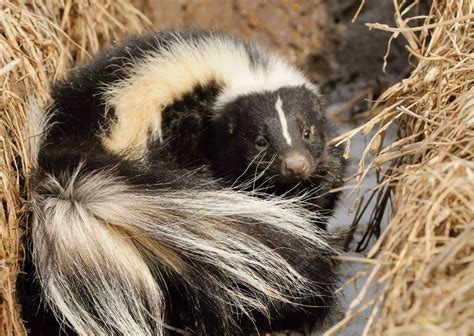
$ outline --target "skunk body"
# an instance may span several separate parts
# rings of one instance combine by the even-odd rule
[[[288,192],[301,182],[308,183],[323,157],[334,164],[339,179],[342,165],[336,150],[324,147],[327,127],[320,108],[318,91],[303,75],[280,58],[257,47],[216,33],[183,31],[154,33],[134,39],[105,51],[90,64],[71,72],[67,79],[53,87],[53,102],[47,113],[48,123],[39,149],[35,182],[31,247],[31,260],[44,304],[39,308],[48,310],[71,331],[81,335],[166,335],[170,334],[229,335],[294,328],[305,322],[322,319],[335,302],[334,291],[336,280],[330,256],[333,252],[316,224],[321,221],[316,213],[304,207],[304,195],[288,197]],[[245,170],[237,170],[249,166],[263,176],[269,171],[276,187],[257,191],[249,186]],[[251,165],[255,151],[271,153],[265,157],[267,171]],[[35,316],[30,316],[33,334],[48,334],[43,326],[35,327]],[[300,134],[307,134],[305,127],[309,127],[312,138],[302,140]],[[240,187],[230,187],[237,181]]]

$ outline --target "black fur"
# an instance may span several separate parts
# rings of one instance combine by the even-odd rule
[[[228,186],[252,181],[247,189],[259,189],[268,194],[285,195],[289,197],[309,192],[313,197],[307,205],[316,211],[328,217],[332,214],[340,192],[329,191],[342,186],[346,164],[341,147],[326,144],[336,134],[327,120],[319,97],[306,87],[290,87],[271,92],[256,93],[240,97],[225,106],[215,119],[212,105],[218,93],[216,85],[211,83],[207,88],[199,87],[165,110],[164,119],[168,142],[174,153],[178,153],[182,164],[210,164],[216,177],[221,178],[221,184]],[[280,156],[289,149],[306,153],[315,160],[313,172],[304,178],[290,178],[283,176],[280,171]],[[289,132],[293,142],[291,147],[284,141],[275,106],[277,96],[282,100],[289,125]],[[302,131],[312,126],[316,129],[309,142],[302,139]],[[255,146],[256,139],[263,136],[268,142],[267,148],[263,151]],[[325,221],[319,225],[325,227]]]
[[[319,97],[306,87],[287,87],[276,91],[250,94],[239,98],[227,105],[210,127],[207,154],[214,170],[230,184],[234,184],[237,179],[241,183],[252,181],[250,188],[258,188],[272,194],[292,196],[307,192],[315,194],[309,206],[326,215],[331,215],[338,197],[338,193],[329,193],[330,190],[342,186],[345,164],[341,149],[331,145],[327,145],[327,141],[334,136],[334,131],[327,121]],[[313,170],[309,176],[299,178],[282,176],[281,171],[281,155],[290,150],[297,151],[309,156],[314,163]],[[278,97],[282,100],[288,123],[288,128],[292,141],[291,147],[284,139],[275,107],[275,103]],[[256,146],[256,139],[263,137],[269,142],[264,150]],[[303,139],[303,131],[312,127],[316,130],[309,140]]]
[[[119,46],[115,46],[103,52],[89,65],[72,71],[64,82],[56,84],[52,88],[53,104],[48,112],[51,117],[50,129],[39,154],[36,181],[40,181],[47,174],[61,175],[63,171],[72,171],[83,161],[85,171],[94,171],[115,166],[118,176],[125,178],[139,188],[146,190],[158,186],[175,190],[199,187],[219,188],[248,180],[266,167],[253,160],[258,154],[266,161],[276,158],[255,185],[269,194],[287,195],[287,197],[319,188],[318,195],[314,202],[317,207],[330,212],[333,208],[338,195],[325,193],[330,189],[341,185],[344,164],[340,150],[325,144],[332,133],[324,116],[318,97],[304,87],[282,88],[275,92],[257,93],[239,98],[228,105],[215,117],[211,107],[221,89],[215,82],[203,87],[197,87],[165,110],[163,123],[164,142],[149,143],[147,164],[107,153],[100,144],[99,133],[114,121],[113,111],[105,112],[105,102],[102,89],[104,83],[109,84],[123,79],[131,61],[145,57],[150,50],[158,51],[174,40],[173,33],[153,33],[143,37],[134,38]],[[301,273],[318,284],[323,296],[306,298],[297,305],[282,304],[272,308],[272,321],[256,313],[254,322],[244,315],[239,317],[240,327],[220,319],[220,310],[229,308],[214,298],[223,289],[209,287],[205,276],[215,271],[201,265],[197,259],[193,261],[196,267],[196,283],[201,284],[194,288],[187,286],[171,275],[165,278],[168,289],[166,319],[168,324],[184,330],[191,330],[199,335],[233,335],[251,333],[257,327],[259,331],[297,328],[301,323],[321,320],[335,303],[334,291],[336,282],[333,266],[327,257],[327,251],[310,249],[300,243],[279,235],[268,236],[264,227],[256,227],[250,234],[260,237],[271,248],[275,249]],[[282,99],[285,109],[290,115],[290,131],[297,149],[309,153],[318,163],[312,176],[303,180],[289,180],[281,177],[277,166],[279,153],[287,149],[282,141],[274,106],[278,95]],[[28,262],[28,278],[24,286],[24,315],[33,336],[59,334],[59,328],[47,307],[40,304],[37,285],[34,280],[34,265]],[[301,141],[299,122],[315,125],[318,131],[311,142],[305,143]],[[259,154],[255,148],[256,136],[263,136],[270,142],[267,151]],[[187,31],[180,33],[189,43],[211,33]],[[265,66],[267,60],[247,46],[254,66]]]

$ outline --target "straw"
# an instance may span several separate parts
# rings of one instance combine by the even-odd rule
[[[375,206],[374,212],[390,211],[389,224],[367,256],[375,267],[368,265],[364,277],[370,279],[360,291],[343,320],[325,334],[335,335],[346,327],[367,308],[369,316],[363,335],[472,335],[474,328],[474,20],[474,7],[471,0],[433,0],[428,17],[423,17],[422,25],[412,26],[413,8],[419,1],[394,1],[396,28],[378,24],[366,24],[369,28],[383,30],[392,34],[392,39],[402,35],[406,39],[411,63],[415,66],[409,77],[389,88],[378,100],[370,112],[373,118],[360,127],[333,140],[341,144],[348,143],[355,134],[377,128],[365,152],[354,180],[355,190],[361,188],[365,177],[370,169],[376,169],[383,178],[374,193],[384,193],[389,188],[391,202]],[[394,124],[398,129],[399,138],[392,144],[384,143],[387,126]],[[370,226],[380,226],[380,216],[375,216]],[[370,165],[364,165],[364,159],[372,158]]]

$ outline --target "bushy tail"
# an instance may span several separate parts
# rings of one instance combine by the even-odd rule
[[[176,191],[156,186],[147,191],[116,175],[113,170],[86,172],[82,165],[75,169],[58,176],[44,174],[38,183],[33,203],[35,217],[33,227],[33,258],[45,299],[57,315],[81,335],[107,335],[111,334],[146,335],[163,335],[168,327],[164,322],[169,279],[186,286],[188,295],[202,295],[219,315],[223,324],[232,323],[232,317],[257,311],[266,314],[273,305],[283,302],[293,302],[317,292],[317,286],[300,273],[278,250],[279,241],[290,240],[309,247],[326,259],[330,247],[312,222],[315,218],[298,204],[298,199],[288,200],[277,198],[262,199],[234,190],[188,190]]]

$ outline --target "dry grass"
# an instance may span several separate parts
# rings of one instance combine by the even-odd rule
[[[407,40],[413,71],[409,77],[388,89],[378,100],[371,112],[373,117],[364,125],[342,136],[334,141],[349,144],[351,137],[358,133],[366,134],[371,129],[378,128],[375,136],[371,138],[364,154],[374,158],[366,167],[362,159],[358,174],[354,177],[358,188],[369,170],[376,169],[383,177],[374,199],[390,200],[391,212],[388,226],[368,254],[372,265],[365,274],[368,280],[351,306],[344,319],[326,334],[333,335],[347,326],[350,320],[367,308],[370,316],[363,335],[472,335],[474,331],[474,8],[472,0],[433,0],[427,17],[409,18],[417,1],[394,1],[396,28],[378,24],[367,25],[371,28],[384,30],[393,34],[392,38],[402,35]],[[397,126],[399,138],[394,143],[384,144],[386,129],[392,124]],[[376,212],[387,209],[388,201],[375,207]],[[379,225],[376,215],[372,225]]]
[[[125,1],[104,0],[90,1],[86,0],[80,1],[64,0],[60,1],[34,0],[28,2],[17,0],[5,0],[0,3],[0,179],[0,196],[2,203],[0,210],[0,335],[21,335],[25,333],[19,314],[15,289],[16,281],[24,255],[24,233],[27,228],[28,215],[24,201],[28,199],[28,177],[32,164],[30,134],[27,128],[30,108],[32,103],[42,105],[49,99],[49,83],[64,76],[68,68],[85,60],[102,46],[126,33],[139,32],[148,22],[132,5]]]

